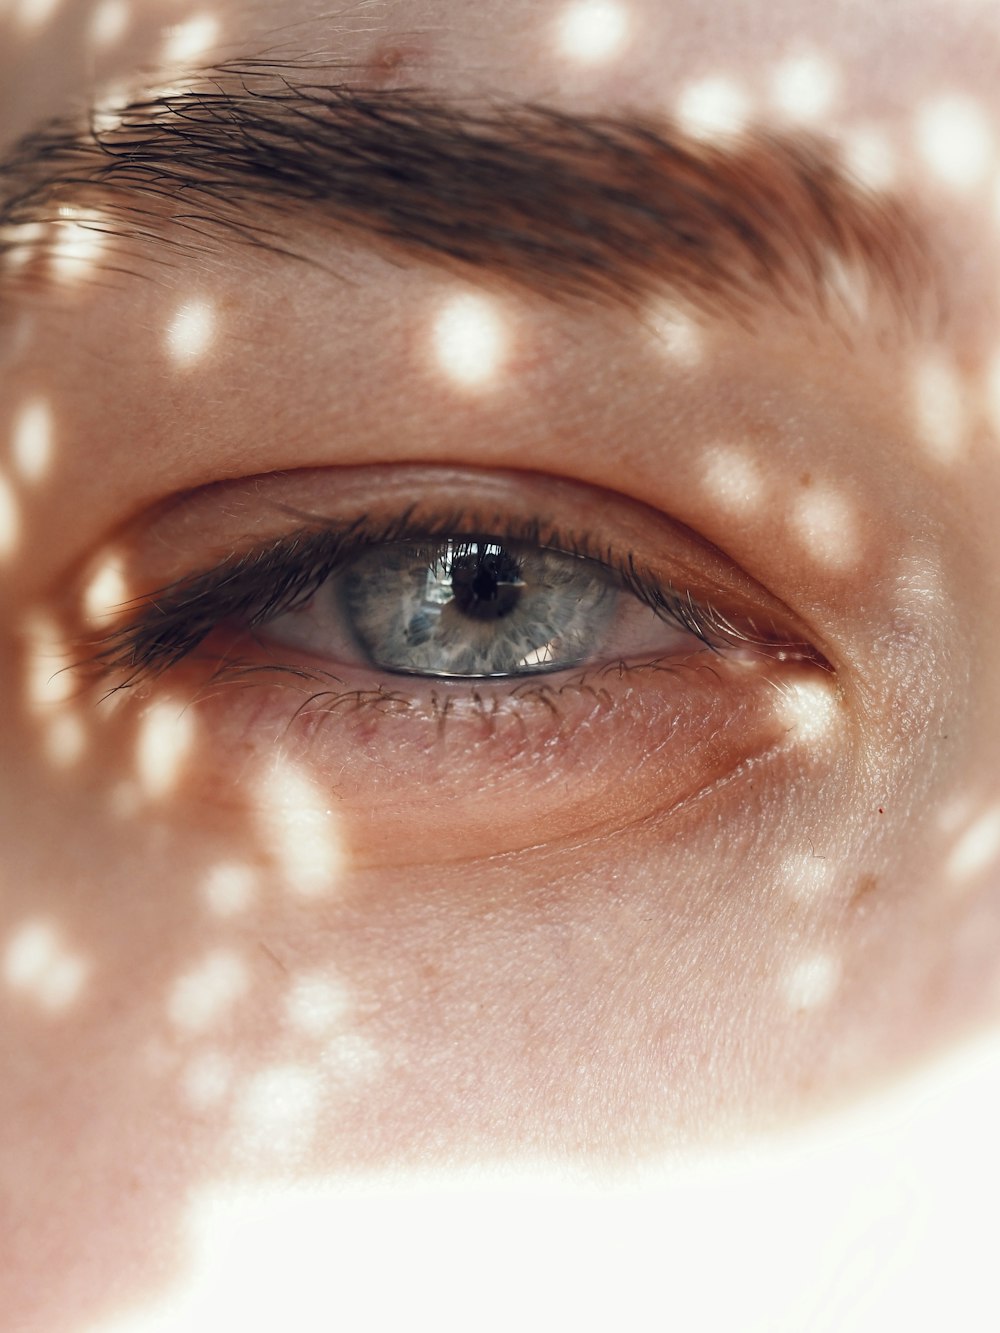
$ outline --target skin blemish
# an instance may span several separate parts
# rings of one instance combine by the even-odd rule
[[[16,929],[7,942],[3,957],[3,976],[9,988],[32,999],[44,1009],[52,1013],[65,1012],[79,997],[91,969],[86,961],[66,946],[55,926],[51,922],[36,919],[25,923]]]
[[[677,102],[675,114],[682,129],[692,137],[705,140],[715,140],[737,135],[745,129],[751,110],[748,97],[736,82],[723,76],[702,79],[688,85],[682,92]]]
[[[167,1001],[167,1014],[170,1022],[177,1029],[189,1034],[202,1033],[226,1018],[233,1007],[250,990],[250,976],[245,962],[232,950],[219,949],[211,953],[195,968],[174,983]]]
[[[258,884],[258,875],[251,867],[237,862],[222,862],[212,867],[202,886],[202,895],[206,906],[213,915],[222,918],[230,918],[248,910],[255,898]]]
[[[782,992],[789,1007],[796,1011],[805,1011],[817,1008],[827,1003],[835,992],[840,980],[840,966],[829,954],[817,954],[802,960],[789,971],[782,982]]]
[[[348,993],[344,985],[325,973],[301,975],[293,980],[285,1002],[285,1012],[289,1027],[312,1038],[323,1038],[342,1025],[349,1011]]]
[[[764,495],[764,484],[757,464],[753,459],[736,449],[725,446],[717,446],[706,454],[704,461],[705,472],[704,479],[706,488],[715,500],[731,513],[746,513],[759,505]]]
[[[954,366],[941,354],[932,351],[921,358],[915,368],[912,377],[913,424],[916,436],[928,456],[941,463],[952,463],[961,452],[967,429],[967,390]]]
[[[898,173],[898,155],[887,135],[877,128],[862,126],[846,132],[841,141],[842,159],[846,170],[865,188],[878,192],[888,190],[895,184]]]
[[[52,462],[54,450],[54,423],[51,407],[45,399],[35,399],[25,403],[15,417],[13,425],[11,451],[14,470],[23,482],[37,483],[48,473]]]
[[[467,293],[453,297],[439,313],[433,325],[432,336],[433,349],[438,366],[452,383],[470,390],[484,389],[496,380],[504,359],[507,345],[505,324],[494,302],[482,295]]]
[[[321,1075],[314,1066],[285,1065],[263,1070],[252,1077],[241,1091],[235,1107],[233,1130],[233,1148],[239,1156],[248,1155],[256,1164],[262,1158],[285,1160],[297,1157],[308,1149],[315,1133],[321,1102]]]
[[[672,362],[682,367],[692,368],[700,363],[704,354],[704,343],[703,332],[691,317],[668,304],[662,304],[650,310],[646,320],[658,351]]]
[[[563,11],[558,22],[556,43],[559,54],[581,65],[597,65],[613,59],[623,50],[628,35],[629,23],[625,8],[612,0],[576,0]]]
[[[202,57],[217,41],[220,29],[219,21],[214,16],[203,14],[192,18],[167,30],[164,42],[162,58],[165,63],[174,64],[188,64]]]
[[[9,559],[16,553],[20,541],[21,531],[19,501],[12,486],[4,475],[0,472],[0,560]]]
[[[180,368],[191,367],[202,359],[211,346],[215,335],[215,313],[213,305],[208,301],[196,299],[184,303],[168,323],[165,335],[165,345],[168,355],[175,365]]]
[[[946,862],[946,873],[953,884],[960,886],[980,875],[995,864],[1000,853],[1000,808],[995,807],[984,812],[968,826],[956,840]]]
[[[123,37],[128,26],[130,15],[129,5],[123,0],[103,0],[93,12],[89,29],[90,40],[93,46],[100,48],[108,48],[118,43]]]
[[[139,726],[135,755],[137,779],[141,790],[147,799],[157,800],[167,796],[176,786],[194,741],[195,727],[193,714],[176,700],[164,699],[154,703],[145,711]]]
[[[853,511],[848,501],[836,491],[826,488],[814,488],[801,493],[792,506],[791,523],[810,556],[818,563],[832,570],[847,570],[856,565],[859,558],[859,543]]]
[[[926,102],[917,111],[915,125],[917,150],[926,166],[939,183],[956,190],[967,191],[981,185],[992,164],[995,150],[994,137],[986,110],[975,101],[963,95],[945,95]]]
[[[833,687],[821,680],[795,682],[782,688],[779,694],[778,711],[781,719],[787,727],[793,739],[803,743],[815,743],[828,738],[837,717],[837,698]]]
[[[226,1097],[232,1085],[233,1079],[232,1061],[218,1051],[207,1051],[192,1059],[181,1075],[181,1090],[186,1101],[194,1110],[207,1111],[219,1105]]]
[[[815,122],[830,114],[838,89],[839,81],[833,63],[815,53],[803,53],[781,63],[774,72],[771,89],[772,102],[776,110],[787,120],[802,123]]]
[[[291,892],[303,898],[314,899],[328,896],[340,881],[343,865],[343,853],[333,812],[326,804],[328,798],[319,793],[308,780],[286,764],[278,764],[266,777],[259,789],[262,831],[273,851]]]

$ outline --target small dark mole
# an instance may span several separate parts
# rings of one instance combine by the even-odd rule
[[[810,472],[806,471],[800,475],[799,481],[802,487],[809,487],[812,483],[812,476]]]
[[[881,815],[885,814],[884,813],[884,808],[880,806],[879,808],[878,806],[878,813]]]
[[[861,876],[856,885],[851,900],[851,906],[856,905],[874,893],[878,886],[878,878],[873,874],[868,873]]]
[[[413,58],[417,53],[415,49],[393,44],[377,47],[367,65],[366,74],[370,85],[374,87],[382,87],[391,83],[394,76],[398,74],[409,64],[413,63]]]

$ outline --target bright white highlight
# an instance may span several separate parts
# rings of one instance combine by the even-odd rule
[[[234,1127],[234,1146],[240,1155],[249,1154],[255,1161],[262,1157],[286,1159],[298,1157],[309,1147],[315,1133],[321,1102],[320,1075],[314,1067],[287,1065],[266,1070],[252,1077],[241,1092],[235,1110]]]
[[[203,895],[206,905],[214,915],[225,918],[234,916],[248,909],[254,900],[257,887],[257,875],[250,867],[239,863],[232,862],[216,864],[209,873],[203,886]]]
[[[21,532],[19,504],[15,493],[8,480],[0,472],[0,559],[8,559],[14,554],[19,544]]]
[[[106,559],[88,583],[83,593],[83,607],[86,618],[92,624],[99,625],[110,616],[128,600],[128,591],[120,559],[116,555]]]
[[[287,765],[283,764],[275,767],[262,784],[260,793],[262,830],[269,839],[289,889],[300,897],[311,899],[327,896],[336,885],[342,871],[342,855],[335,817],[325,803],[327,798],[319,793],[306,778]]]
[[[219,1052],[209,1051],[195,1057],[184,1070],[181,1083],[183,1095],[191,1107],[197,1110],[206,1111],[220,1104],[227,1095],[233,1080],[232,1062]]]
[[[835,723],[837,714],[837,701],[833,688],[821,680],[795,682],[783,688],[779,697],[779,716],[789,729],[794,740],[808,743],[820,741],[828,737]]]
[[[105,247],[108,238],[103,228],[103,220],[100,214],[91,209],[80,209],[70,206],[62,206],[59,210],[59,218],[52,223],[52,238],[49,252],[53,272],[58,279],[69,282],[81,279],[92,270]]]
[[[71,672],[66,669],[73,659],[57,626],[49,617],[35,613],[25,622],[24,633],[26,648],[26,702],[34,712],[44,715],[70,699],[75,687]]]
[[[781,876],[789,897],[802,904],[816,903],[831,890],[837,861],[831,856],[806,852],[786,857],[781,868]]]
[[[186,63],[194,60],[203,55],[217,40],[219,33],[219,21],[212,15],[201,15],[190,19],[168,30],[163,52],[163,60],[167,63]]]
[[[334,1037],[325,1048],[322,1059],[324,1071],[335,1084],[357,1085],[371,1078],[383,1066],[383,1059],[370,1041],[356,1033],[343,1033]]]
[[[956,94],[942,97],[925,103],[918,112],[916,122],[917,147],[925,164],[939,182],[954,189],[965,191],[981,185],[991,166],[995,148],[993,133],[985,109],[971,98]]]
[[[49,470],[53,455],[54,421],[51,407],[45,399],[35,399],[25,404],[14,419],[12,437],[12,458],[14,469],[23,481],[37,484]]]
[[[896,180],[898,167],[897,154],[886,133],[871,127],[859,127],[845,134],[841,144],[844,165],[859,183],[872,191],[883,191],[892,187]]]
[[[791,1008],[800,1011],[816,1008],[829,1001],[836,989],[840,978],[840,967],[830,955],[820,954],[803,960],[790,970],[783,982],[782,989],[786,1000]]]
[[[49,722],[44,733],[44,746],[46,757],[53,766],[60,768],[68,768],[77,763],[84,753],[86,746],[86,731],[80,718],[75,713],[65,712]]]
[[[792,523],[811,557],[819,563],[833,570],[845,570],[856,564],[859,554],[859,546],[853,510],[845,498],[833,490],[815,488],[805,492],[796,499],[792,512]]]
[[[61,0],[20,0],[16,12],[16,19],[24,29],[36,31],[47,25],[51,21],[59,7]]]
[[[712,77],[690,84],[683,90],[676,108],[676,117],[682,129],[691,136],[708,140],[736,135],[745,129],[750,113],[750,103],[745,93],[733,80],[723,77]]]
[[[136,768],[138,780],[146,797],[152,799],[162,798],[173,790],[181,774],[184,762],[193,744],[195,731],[192,713],[176,701],[167,699],[152,704],[143,715],[140,725],[136,748]]]
[[[967,426],[966,415],[967,389],[963,385],[955,367],[940,354],[931,352],[922,357],[914,369],[912,383],[914,426],[918,439],[928,454],[938,462],[949,463],[956,459],[963,446]]]
[[[982,873],[994,864],[1000,856],[1000,808],[992,808],[975,820],[956,841],[946,865],[946,872],[953,883],[961,884]]]
[[[704,461],[706,489],[710,492],[714,499],[731,512],[746,512],[756,507],[763,499],[764,487],[758,466],[750,457],[735,449],[725,446],[718,446],[706,454]]]
[[[576,0],[566,8],[559,21],[557,45],[561,55],[581,64],[592,65],[603,63],[617,56],[623,48],[628,32],[628,20],[624,7],[613,0]]]
[[[171,991],[167,1006],[168,1017],[175,1027],[189,1034],[204,1032],[227,1017],[235,1003],[246,994],[250,986],[248,969],[242,959],[231,950],[219,949],[210,954],[192,971],[178,979]]]
[[[801,122],[814,122],[830,113],[838,88],[838,79],[835,69],[829,60],[814,54],[803,54],[783,62],[775,71],[772,86],[772,96],[775,107],[790,120]]]
[[[315,1038],[323,1037],[340,1026],[348,1012],[349,1006],[348,992],[343,984],[324,973],[304,974],[295,979],[286,999],[285,1010],[288,1024],[297,1031]]]
[[[652,309],[649,313],[647,321],[654,336],[657,348],[665,357],[678,366],[689,368],[696,366],[702,359],[704,351],[702,330],[691,317],[668,304],[663,304]]]
[[[504,357],[507,341],[504,322],[494,302],[485,296],[469,293],[453,297],[438,315],[433,328],[433,346],[439,366],[450,380],[461,387],[472,389],[485,387],[496,378]]]
[[[100,47],[107,47],[116,44],[123,37],[129,21],[129,7],[125,0],[103,0],[93,12],[90,25],[90,39],[93,45]]]
[[[172,361],[179,367],[187,367],[194,364],[204,356],[213,341],[215,329],[215,313],[212,304],[204,300],[190,300],[181,307],[167,326],[165,340],[166,349]]]
[[[78,998],[90,969],[81,957],[68,949],[54,926],[49,921],[35,920],[26,923],[16,930],[7,943],[3,960],[3,975],[8,986],[32,998],[46,1010],[56,1012],[64,1010]]]

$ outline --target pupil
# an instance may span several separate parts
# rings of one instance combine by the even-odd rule
[[[518,563],[505,550],[473,548],[453,560],[450,572],[453,599],[457,607],[464,615],[477,620],[491,620],[503,618],[514,610],[520,599],[522,583]]]

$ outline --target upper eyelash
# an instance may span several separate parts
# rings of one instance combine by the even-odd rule
[[[752,624],[740,629],[714,608],[697,602],[689,592],[683,594],[639,564],[632,552],[620,556],[610,547],[599,551],[588,537],[567,536],[535,519],[504,525],[504,530],[470,531],[468,515],[454,513],[415,520],[415,506],[389,521],[375,522],[366,516],[344,524],[309,524],[273,541],[227,558],[207,570],[182,578],[124,606],[134,616],[98,642],[83,663],[106,675],[125,673],[116,688],[126,688],[163,673],[187,657],[220,623],[238,619],[251,630],[297,607],[368,547],[393,542],[476,536],[533,545],[596,561],[613,573],[622,585],[661,618],[696,636],[711,651],[726,645],[774,645],[775,638],[756,637]],[[806,646],[788,643],[789,650]]]

